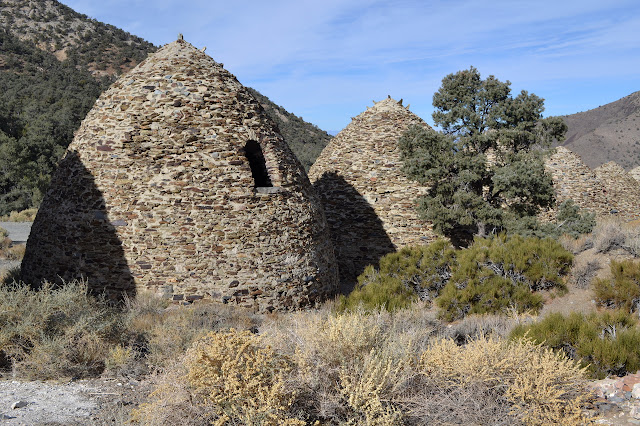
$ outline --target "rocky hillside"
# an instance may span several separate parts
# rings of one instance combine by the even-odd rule
[[[564,117],[568,127],[567,139],[561,144],[580,156],[591,169],[610,161],[614,161],[622,166],[628,171],[640,165],[640,90],[619,100],[591,110]]]
[[[60,61],[69,61],[79,68],[87,70],[97,77],[110,76],[128,71],[155,49],[152,44],[113,26],[91,19],[54,0],[0,0],[0,26],[9,30],[11,34],[20,40],[32,43],[41,50],[51,53]]]
[[[78,13],[55,0],[0,0],[0,215],[38,205],[58,160],[72,139],[74,132],[99,95],[121,74],[134,67],[156,49],[154,45],[111,25],[105,24]],[[264,108],[277,124],[292,149],[307,169],[330,139],[328,134],[274,104],[267,98],[255,92]]]

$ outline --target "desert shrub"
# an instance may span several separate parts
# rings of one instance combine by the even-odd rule
[[[476,387],[490,393],[495,400],[504,399],[511,408],[511,414],[526,424],[583,424],[589,421],[582,416],[582,409],[589,397],[584,371],[573,361],[527,339],[522,339],[510,342],[493,338],[480,338],[460,347],[449,338],[436,342],[422,354],[420,361],[421,373],[441,384],[441,387],[456,388],[465,388]],[[507,421],[508,425],[515,423],[513,419]]]
[[[590,234],[582,235],[576,238],[566,234],[559,237],[558,240],[563,247],[568,251],[575,255],[594,247],[593,246],[593,242]]]
[[[0,216],[0,222],[29,222],[34,221],[35,217],[37,213],[37,208],[30,208],[32,209],[27,209],[20,211],[13,211],[9,214]]]
[[[23,284],[0,285],[0,351],[10,363],[14,374],[30,379],[44,379],[88,376],[101,373],[104,367],[104,361],[111,347],[119,342],[122,330],[119,314],[104,302],[88,295],[86,283],[74,281],[55,288],[46,283],[41,289],[35,290]]]
[[[585,314],[575,312],[567,316],[557,313],[549,315],[537,323],[525,326],[516,327],[512,334],[512,338],[516,339],[526,335],[533,340],[553,349],[561,351],[571,358],[582,363],[594,376],[601,378],[610,375],[624,375],[629,372],[636,372],[640,366],[640,331],[637,326],[637,320],[624,311]]]
[[[375,270],[372,266],[368,266],[358,279],[358,284],[352,293],[340,299],[337,307],[339,311],[356,308],[361,304],[366,310],[376,309],[383,307],[391,312],[401,308],[405,308],[418,298],[423,301],[430,302],[438,296],[441,290],[446,284],[451,275],[451,270],[455,263],[455,251],[449,242],[444,240],[438,240],[426,246],[403,247],[400,251],[388,254],[381,258],[379,262],[379,269]]]
[[[618,262],[612,259],[610,266],[612,277],[596,280],[594,284],[594,291],[597,303],[604,306],[623,309],[629,312],[634,312],[638,310],[640,306],[640,263],[629,260]]]
[[[606,253],[615,249],[622,248],[625,242],[626,238],[625,232],[623,231],[621,222],[618,220],[611,219],[600,221],[593,230],[592,239],[595,250],[599,253]]]
[[[259,324],[259,318],[255,315],[240,307],[207,303],[199,303],[187,306],[175,305],[169,305],[169,301],[156,297],[151,294],[139,293],[134,300],[126,300],[123,316],[126,329],[126,347],[131,349],[135,358],[139,360],[152,370],[161,369],[182,357],[188,348],[196,341],[212,331],[234,328],[239,329],[249,329]]]
[[[1,227],[0,228],[0,241],[4,241],[4,239],[8,237],[8,231],[5,229]]]
[[[558,207],[557,217],[554,232],[555,235],[548,235],[551,237],[557,237],[561,235],[568,235],[576,239],[580,238],[582,235],[590,233],[596,225],[595,214],[587,211],[582,211],[579,206],[574,203],[573,200],[569,199],[561,203]]]
[[[461,345],[480,338],[496,337],[497,338],[505,338],[509,336],[514,327],[523,323],[529,323],[531,320],[531,316],[495,314],[486,314],[482,315],[469,315],[458,321],[448,325],[441,334],[444,337],[452,339],[458,344]]]
[[[348,296],[341,295],[336,304],[337,311],[340,312],[362,308],[369,311],[378,309],[381,307],[391,312],[399,309],[408,307],[413,301],[417,300],[417,295],[412,289],[403,284],[400,279],[380,273],[372,265],[368,265],[363,272],[358,278],[358,282],[355,287]]]
[[[596,259],[577,259],[571,271],[571,280],[577,288],[584,289],[589,287],[598,270],[601,268],[600,262]]]
[[[512,310],[518,313],[539,311],[543,304],[543,299],[536,291],[554,289],[561,293],[567,291],[562,277],[567,274],[574,257],[555,240],[532,237],[524,238],[517,235],[509,237],[503,234],[490,239],[476,239],[470,248],[458,252],[456,267],[451,278],[436,301],[440,309],[440,316],[447,321],[452,321],[471,314],[498,313]]]
[[[289,416],[288,411],[296,396],[296,390],[286,385],[285,378],[295,366],[289,358],[277,353],[263,342],[261,337],[248,331],[230,331],[213,332],[194,343],[185,356],[186,382],[192,395],[193,404],[203,407],[207,417],[214,419],[214,424],[277,425],[305,425],[304,421]],[[140,416],[144,418],[144,411],[161,409],[163,401],[156,401],[140,408]]]
[[[337,315],[326,311],[297,313],[275,321],[268,321],[263,327],[265,336],[277,351],[290,357],[296,364],[295,374],[287,382],[301,391],[294,407],[308,415],[309,424],[313,424],[313,420],[319,420],[324,424],[403,424],[403,400],[416,391],[415,384],[417,355],[426,348],[431,337],[438,332],[439,324],[422,309],[406,309],[391,314],[385,310],[366,312],[362,310],[351,311]]]

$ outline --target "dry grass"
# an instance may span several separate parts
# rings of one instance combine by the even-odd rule
[[[13,211],[7,215],[0,216],[0,222],[31,222],[34,220],[37,213],[37,209],[33,207],[32,209],[28,209],[20,211]]]
[[[30,379],[47,379],[65,377],[78,377],[99,374],[104,367],[104,361],[111,346],[118,341],[121,333],[120,323],[117,313],[104,303],[87,295],[87,283],[73,282],[57,289],[46,283],[38,292],[26,286],[17,284],[0,286],[0,352],[6,360],[5,368],[11,368],[12,375]]]
[[[590,287],[592,281],[601,267],[600,261],[596,259],[592,259],[583,257],[579,257],[574,263],[570,276],[570,280],[578,289],[586,289]]]
[[[273,316],[264,322],[261,335],[230,331],[216,332],[195,343],[184,358],[158,378],[158,385],[149,403],[136,412],[136,419],[145,424],[171,424],[179,411],[182,424],[355,424],[361,425],[476,424],[571,424],[588,423],[581,416],[581,409],[589,395],[585,388],[584,372],[572,362],[528,341],[509,342],[498,337],[479,337],[462,346],[441,337],[446,333],[431,314],[415,307],[392,314],[383,311],[366,314],[357,311],[337,315],[327,309]],[[485,318],[477,322],[487,325],[474,327],[488,333],[489,323],[502,324],[498,319]]]
[[[511,414],[525,423],[538,425],[547,424],[580,425],[587,422],[582,413],[582,409],[589,399],[585,370],[578,367],[576,363],[526,339],[515,342],[509,342],[492,338],[480,338],[464,346],[457,346],[451,339],[438,341],[422,354],[420,361],[421,371],[432,380],[437,380],[442,387],[465,388],[476,386],[490,390],[506,400],[511,407]]]

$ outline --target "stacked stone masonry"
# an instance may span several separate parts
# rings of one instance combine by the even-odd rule
[[[546,169],[552,176],[558,203],[571,199],[582,208],[595,213],[597,217],[618,217],[626,221],[637,219],[640,215],[640,198],[638,194],[640,190],[640,182],[634,181],[620,166],[609,165],[601,170],[592,170],[586,166],[578,155],[561,146],[556,148],[554,153],[548,157],[545,163]]]
[[[181,39],[165,46],[119,80],[100,97],[82,124],[59,167],[35,221],[22,266],[23,280],[34,283],[86,278],[91,288],[115,296],[147,290],[189,300],[205,297],[225,303],[233,303],[263,311],[298,308],[311,305],[334,292],[337,286],[337,268],[322,206],[303,169],[258,103],[234,76],[204,53]],[[255,187],[255,174],[244,148],[253,140],[268,177],[266,187]]]
[[[629,175],[638,181],[640,181],[640,166],[637,167],[629,171]]]
[[[636,180],[619,165],[612,161],[601,165],[593,170],[603,184],[610,200],[612,200],[619,215],[625,220],[634,220],[640,218],[640,183]]]
[[[415,204],[418,197],[426,194],[428,188],[406,178],[403,173],[398,144],[398,139],[412,125],[429,126],[400,102],[389,98],[378,102],[359,115],[327,145],[309,171],[309,176],[322,200],[333,240],[340,271],[341,283],[348,289],[367,264],[376,264],[381,256],[403,246],[427,243],[436,238],[429,223],[418,218]]]

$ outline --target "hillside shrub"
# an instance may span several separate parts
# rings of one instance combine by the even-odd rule
[[[516,235],[509,237],[502,234],[490,239],[476,239],[470,247],[458,253],[456,267],[451,278],[436,301],[442,318],[448,321],[459,319],[469,314],[500,313],[512,310],[518,313],[531,312],[537,313],[543,305],[542,295],[535,293],[541,290],[556,290],[559,294],[567,291],[562,277],[569,271],[574,257],[557,242],[551,239],[525,238]]]
[[[450,243],[444,240],[438,240],[428,245],[424,246],[403,247],[400,251],[388,254],[380,259],[378,271],[372,266],[368,266],[358,278],[358,283],[353,292],[339,301],[338,310],[354,309],[361,305],[367,310],[377,309],[383,307],[391,312],[401,308],[405,308],[418,298],[423,301],[433,301],[438,295],[449,279],[454,266],[456,253]]]
[[[628,373],[637,371],[640,367],[640,332],[636,319],[624,311],[593,313],[586,316],[581,313],[575,312],[567,316],[558,313],[550,314],[542,320],[534,324],[516,327],[512,333],[511,338],[516,339],[526,335],[534,341],[556,350],[564,352],[567,356],[579,362],[588,369],[593,376],[601,378],[611,375],[623,376]]]
[[[577,288],[584,289],[589,288],[590,285],[597,272],[601,267],[600,262],[596,259],[585,259],[583,258],[576,261],[571,272],[571,280]]]
[[[0,285],[0,353],[4,359],[6,368],[12,368],[14,374],[29,379],[50,379],[62,377],[82,377],[100,374],[104,368],[104,361],[111,347],[119,342],[122,330],[117,312],[102,301],[88,295],[86,283],[74,281],[56,288],[46,283],[40,290],[34,290],[23,284]]]
[[[0,216],[0,222],[33,222],[37,213],[37,208],[30,208],[32,209],[27,209],[19,211],[11,211],[9,214]]]
[[[594,229],[592,235],[592,239],[595,250],[599,253],[606,253],[619,248],[623,248],[626,238],[625,232],[623,231],[622,226],[619,220],[612,219],[600,221]]]
[[[594,292],[597,303],[603,306],[623,309],[629,312],[636,312],[640,307],[640,262],[636,262],[629,260],[619,262],[612,259],[610,264],[611,278],[605,278],[597,279],[594,284]]]
[[[446,339],[436,342],[422,354],[420,361],[421,373],[449,388],[480,388],[491,393],[493,399],[504,399],[511,408],[511,414],[524,423],[537,425],[548,424],[581,425],[590,422],[583,417],[582,410],[589,398],[584,370],[571,360],[527,339],[521,339],[511,342],[490,337],[477,339],[463,346],[459,346],[452,340]],[[503,419],[513,424],[514,420]]]

